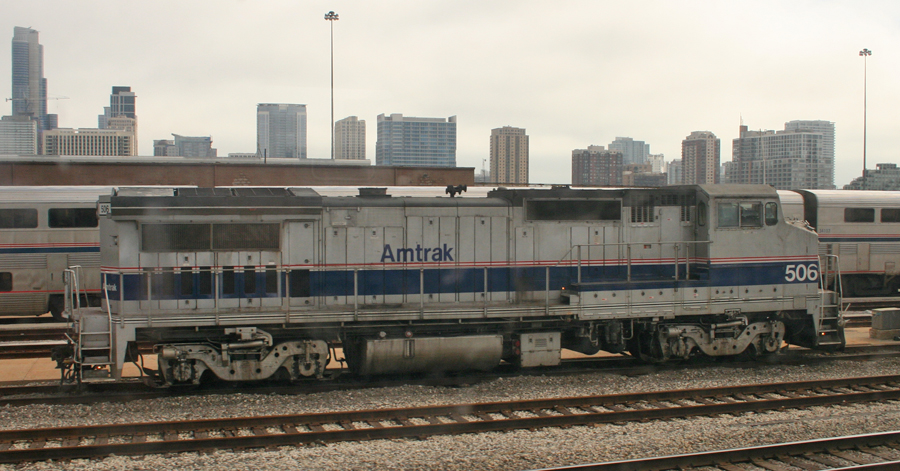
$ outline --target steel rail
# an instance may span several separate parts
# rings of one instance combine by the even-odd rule
[[[798,457],[818,461],[805,455],[816,453],[835,456],[844,460],[857,463],[853,467],[831,466],[822,461],[834,461],[827,458],[819,458],[820,469],[889,470],[900,469],[900,461],[890,459],[872,448],[884,445],[897,450],[900,439],[900,431],[888,432],[821,439],[762,446],[639,459],[605,462],[545,469],[575,471],[652,471],[672,469],[688,469],[709,466],[713,467],[739,463],[755,464],[762,460],[775,460],[791,465]],[[857,450],[872,457],[869,463],[860,463],[861,459],[849,457],[840,450]],[[877,462],[878,458],[884,461]]]
[[[113,454],[128,455],[205,450],[209,449],[265,447],[322,442],[375,440],[450,434],[475,433],[702,416],[850,403],[900,399],[900,376],[874,377],[670,391],[503,402],[309,414],[83,426],[0,431],[0,462],[7,463],[53,459],[93,458]],[[46,442],[58,442],[60,446],[45,447]],[[236,430],[249,430],[253,433],[238,434]],[[110,443],[110,437],[119,437],[116,443]],[[210,437],[210,431],[223,436]],[[784,397],[769,398],[770,393]],[[366,424],[363,429],[353,424]],[[686,404],[686,400],[699,405]]]
[[[4,385],[0,384],[0,407],[12,407],[36,404],[90,404],[108,402],[124,402],[165,397],[231,394],[235,393],[291,395],[400,386],[412,384],[432,386],[453,386],[478,383],[510,375],[549,375],[558,376],[602,372],[611,372],[617,374],[644,374],[668,370],[705,368],[709,366],[743,368],[769,365],[771,362],[702,363],[687,365],[677,363],[662,365],[640,363],[631,357],[606,357],[602,358],[581,358],[564,360],[565,366],[517,371],[508,368],[486,373],[434,378],[401,377],[397,378],[386,378],[375,381],[340,375],[338,380],[322,382],[308,382],[280,384],[267,384],[241,383],[212,385],[215,387],[156,389],[151,388],[136,378],[118,383],[91,384],[87,389],[80,389],[73,385],[61,387],[57,381],[35,386],[32,381],[26,385]],[[804,365],[833,361],[866,361],[900,355],[896,350],[900,345],[860,346],[847,347],[848,351],[858,352],[854,354],[823,355],[816,351],[804,350],[792,350],[789,356],[778,357],[777,364],[793,364],[800,361]]]

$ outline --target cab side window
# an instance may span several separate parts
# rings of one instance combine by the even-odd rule
[[[765,206],[765,222],[767,226],[777,225],[778,220],[778,216],[777,203],[772,202],[768,202]]]
[[[721,202],[717,204],[718,224],[718,228],[757,228],[762,227],[763,210],[762,204],[758,202]]]
[[[739,223],[739,210],[738,203],[718,203],[718,227],[738,227]]]

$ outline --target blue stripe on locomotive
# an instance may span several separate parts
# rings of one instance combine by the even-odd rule
[[[52,253],[97,253],[101,250],[98,246],[76,247],[64,246],[66,247],[38,247],[10,248],[0,248],[0,254],[29,254]]]
[[[679,265],[679,280],[676,285],[673,265],[646,265],[632,266],[631,281],[627,281],[627,268],[623,265],[582,267],[580,289],[587,290],[619,291],[633,289],[666,289],[676,287],[704,287],[791,284],[817,281],[795,279],[789,282],[785,277],[788,265],[819,265],[815,262],[795,263],[775,262],[744,265],[713,265],[706,269],[706,265],[691,265],[691,272],[698,276],[686,281],[686,266]],[[547,286],[545,278],[549,273],[551,291],[577,284],[577,267],[490,267],[486,268],[430,268],[421,270],[422,284],[425,294],[480,293],[485,291],[485,274],[487,274],[487,292],[528,291],[542,292]],[[357,296],[415,295],[420,293],[420,268],[406,269],[399,268],[362,270],[357,271]],[[354,275],[352,271],[310,270],[309,296],[354,296]],[[278,293],[265,293],[265,273],[256,273],[256,292],[242,294],[243,274],[237,271],[235,281],[236,293],[225,295],[220,294],[220,298],[277,297]],[[165,294],[154,288],[153,299],[212,299],[213,295],[200,295],[198,289],[199,275],[194,275],[192,294],[182,296],[178,290],[181,274],[175,274],[174,285],[176,292]],[[142,274],[128,274],[123,276],[126,301],[142,300]],[[106,283],[111,299],[118,299],[119,275],[107,276]],[[284,287],[287,276],[281,275],[281,282]]]

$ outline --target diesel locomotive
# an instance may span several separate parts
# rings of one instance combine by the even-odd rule
[[[341,353],[350,370],[360,375],[395,373],[491,369],[504,362],[526,367],[558,365],[562,349],[591,354],[603,351],[630,354],[652,362],[696,356],[766,355],[777,352],[786,343],[812,348],[835,349],[845,345],[839,292],[823,288],[820,281],[838,276],[819,254],[817,234],[804,224],[786,221],[777,191],[765,185],[699,185],[648,189],[498,188],[480,193],[403,196],[401,191],[362,187],[353,195],[307,188],[121,188],[99,198],[102,306],[78,306],[78,271],[67,271],[67,295],[73,343],[63,362],[81,382],[120,380],[125,363],[139,361],[140,347],[153,347],[159,365],[152,378],[159,385],[194,384],[209,376],[238,381],[328,377],[327,364]]]

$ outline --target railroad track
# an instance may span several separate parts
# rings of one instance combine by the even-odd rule
[[[570,471],[650,471],[676,469],[689,470],[706,467],[724,470],[743,470],[742,464],[770,470],[789,469],[820,470],[829,469],[891,470],[900,469],[900,462],[895,458],[900,452],[900,431],[889,432],[822,439],[746,448],[611,462],[552,468]]]
[[[900,375],[832,380],[722,387],[717,388],[487,403],[290,415],[102,425],[0,431],[0,463],[104,457],[110,455],[137,455],[227,449],[239,449],[350,441],[413,438],[442,435],[491,432],[705,416],[900,399]]]
[[[699,361],[692,363],[647,364],[629,356],[568,359],[559,367],[518,370],[510,366],[502,366],[492,372],[438,377],[401,376],[380,378],[376,380],[355,378],[349,375],[341,375],[330,381],[287,383],[217,383],[196,387],[152,389],[136,377],[119,383],[103,383],[77,388],[74,384],[61,388],[58,382],[25,385],[9,384],[0,386],[0,407],[14,407],[37,404],[60,405],[134,401],[176,396],[241,394],[286,395],[308,394],[361,389],[395,387],[414,384],[434,387],[471,385],[513,375],[553,376],[602,372],[632,376],[671,370],[717,367],[750,368],[776,364],[786,365],[795,364],[807,365],[835,361],[868,361],[880,358],[900,356],[900,345],[848,346],[844,353],[823,355],[819,352],[805,349],[789,350],[784,354],[758,361],[734,362]]]

